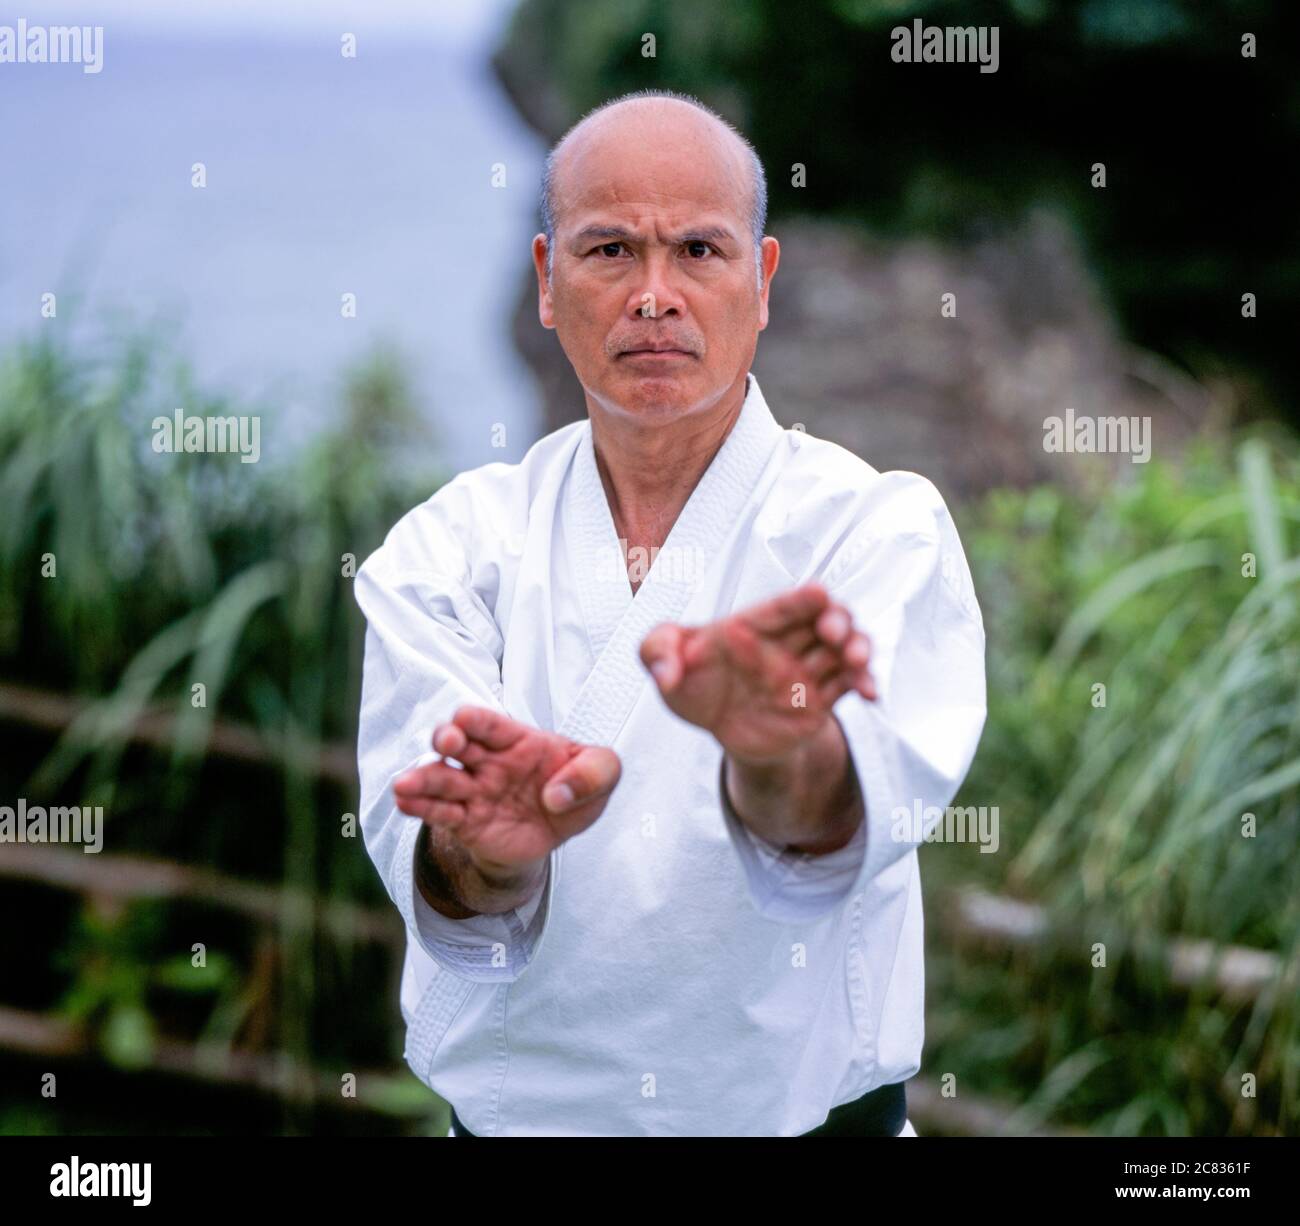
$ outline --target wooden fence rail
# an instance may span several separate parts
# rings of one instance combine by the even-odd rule
[[[1163,942],[1164,970],[1170,985],[1186,991],[1206,990],[1229,1004],[1251,1003],[1270,990],[1294,991],[1300,978],[1300,963],[1293,961],[1284,971],[1281,958],[1270,951],[1183,937],[1168,937]],[[958,890],[939,901],[938,927],[950,941],[971,948],[991,948],[1001,952],[1018,948],[1044,953],[1077,942],[1077,926],[1065,931],[1043,906],[967,888]]]
[[[339,940],[364,940],[388,945],[400,954],[405,929],[395,909],[376,910],[341,900],[321,900],[304,891],[252,882],[208,870],[140,856],[105,853],[88,854],[35,844],[20,845],[0,843],[0,878],[23,879],[100,898],[128,901],[139,899],[178,899],[199,902],[238,913],[262,924],[318,923]]]
[[[355,747],[341,743],[305,743],[297,745],[271,740],[263,730],[230,721],[214,720],[205,750],[209,755],[277,768],[297,760],[318,777],[348,788],[356,788],[357,778]],[[91,701],[28,686],[0,683],[0,720],[60,734],[96,704]],[[172,750],[177,719],[170,708],[155,706],[146,710],[135,722],[116,730],[117,739],[163,750]]]
[[[321,1070],[282,1054],[241,1051],[214,1044],[197,1044],[158,1036],[143,1066],[145,1070],[210,1084],[234,1087],[305,1106],[336,1106],[390,1116],[419,1117],[430,1115],[430,1104],[412,1097],[407,1091],[412,1076],[407,1071],[355,1070],[357,1097],[344,1097],[341,1091],[343,1070],[333,1072]],[[0,1006],[0,1047],[29,1056],[62,1060],[99,1058],[92,1029],[54,1015]]]

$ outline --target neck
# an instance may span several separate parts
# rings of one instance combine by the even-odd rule
[[[739,417],[748,385],[745,373],[714,404],[670,421],[647,422],[625,414],[612,414],[587,398],[596,462],[618,535],[631,546],[661,547],[683,507]]]

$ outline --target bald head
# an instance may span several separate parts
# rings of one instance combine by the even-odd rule
[[[762,286],[761,244],[766,224],[767,198],[766,179],[760,159],[750,143],[723,118],[696,98],[664,90],[643,90],[616,98],[588,113],[565,134],[548,155],[543,170],[540,209],[543,230],[547,239],[546,274],[548,282],[552,274],[556,230],[561,216],[592,179],[602,176],[602,164],[614,150],[645,149],[647,157],[664,155],[703,160],[709,172],[722,178],[752,238],[757,285]]]

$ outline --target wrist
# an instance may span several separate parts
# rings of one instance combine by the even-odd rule
[[[414,878],[417,890],[426,903],[438,913],[452,919],[469,919],[481,913],[463,903],[446,865],[433,846],[431,827],[423,822],[415,843]]]
[[[830,715],[818,732],[779,756],[755,759],[724,751],[721,777],[724,799],[733,814],[750,832],[770,843],[815,855],[826,854],[846,846],[866,814],[857,777],[839,721]]]
[[[761,754],[741,752],[723,745],[725,762],[735,781],[750,793],[785,793],[800,779],[806,777],[839,736],[838,722],[829,714],[816,730],[795,743],[777,751]]]
[[[468,856],[469,866],[483,889],[499,895],[518,895],[521,902],[531,894],[544,873],[548,858],[544,857],[523,863],[504,863],[469,852]]]

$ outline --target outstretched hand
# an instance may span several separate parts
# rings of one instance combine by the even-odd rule
[[[397,807],[434,827],[447,827],[479,863],[511,868],[541,860],[555,847],[593,824],[602,812],[622,773],[618,756],[609,748],[583,745],[520,722],[487,707],[463,706],[433,731],[432,749],[462,764],[460,768],[439,761],[412,769],[393,783]]]
[[[667,705],[679,716],[711,732],[729,754],[739,761],[759,763],[781,758],[817,737],[835,702],[851,689],[872,701],[878,696],[868,668],[870,646],[866,635],[855,628],[847,607],[832,600],[823,584],[812,582],[718,621],[694,628],[665,622],[651,630],[641,645],[640,658],[651,672]]]

